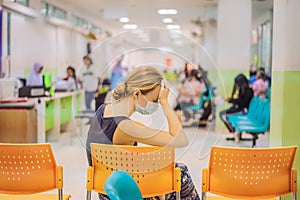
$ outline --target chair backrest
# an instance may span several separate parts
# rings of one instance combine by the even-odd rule
[[[209,99],[207,100],[211,100],[210,99],[215,97],[216,95],[214,91],[215,90],[215,86],[211,85],[209,88]]]
[[[249,118],[250,116],[250,118],[254,116],[257,110],[257,106],[259,102],[259,97],[257,96],[253,96],[250,102],[248,111],[247,114]]]
[[[269,86],[266,92],[266,98],[270,100],[271,98],[271,88]]]
[[[158,196],[175,191],[176,185],[176,175],[174,161],[174,148],[162,147],[144,146],[109,145],[91,143],[91,150],[93,170],[93,190],[105,194],[103,186],[105,181],[113,171],[118,170],[124,170],[131,174],[138,186],[144,198],[147,197]]]
[[[217,194],[233,198],[242,198],[244,197],[256,199],[263,198],[269,198],[286,194],[292,192],[292,188],[296,188],[292,179],[293,178],[292,171],[292,167],[297,147],[268,148],[256,148],[258,149],[242,148],[212,147],[210,155],[208,174],[208,191]]]
[[[270,128],[269,127],[270,121],[270,101],[267,99],[264,100],[266,101],[264,106],[263,111],[261,114],[260,120],[260,124],[266,129]]]
[[[265,103],[266,102],[265,99],[262,98],[258,96],[257,98],[256,96],[257,100],[255,107],[255,111],[252,116],[252,120],[259,121],[259,119],[263,110]]]
[[[205,86],[205,88],[200,95],[199,101],[197,107],[198,110],[202,109],[203,105],[206,100],[205,93],[207,92],[207,88]]]
[[[143,200],[141,193],[136,183],[132,177],[129,173],[123,170],[117,170],[110,175],[106,181],[104,185],[104,188],[110,200]]]
[[[270,100],[266,99],[260,97],[260,101],[258,106],[257,109],[257,114],[256,121],[260,123],[260,124],[264,124],[262,123],[266,120],[263,119],[267,116],[263,116],[266,114],[267,109],[269,105],[269,101]]]
[[[50,144],[0,144],[0,193],[7,194],[32,194],[52,190],[57,188],[56,175],[57,174],[56,167],[56,162],[54,158]]]

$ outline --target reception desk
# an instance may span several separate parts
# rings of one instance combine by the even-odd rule
[[[72,126],[75,125],[71,123],[73,120],[75,115],[79,113],[83,109],[84,97],[84,90],[78,90],[80,91],[55,93],[52,97],[32,98],[31,97],[30,102],[34,102],[37,113],[37,140],[39,143],[47,141],[53,141],[58,140],[59,135],[63,129],[73,129],[70,131],[74,131]]]
[[[10,103],[0,104],[0,143],[37,143],[37,113],[35,108],[35,104],[31,102],[27,102],[23,103]]]
[[[75,131],[75,125],[73,122],[74,116],[82,110],[83,110],[84,100],[84,91],[82,90],[71,92],[67,92],[55,93],[52,97],[31,98],[25,103],[6,103],[0,104],[0,142],[11,143],[34,143],[36,142],[41,143],[58,140],[59,136],[64,129],[68,129],[71,131]]]

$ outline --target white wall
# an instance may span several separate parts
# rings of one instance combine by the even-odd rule
[[[231,69],[248,70],[250,65],[250,61],[251,27],[251,9],[252,5],[250,0],[220,0],[218,6],[218,26],[217,41],[218,45],[217,52],[218,50],[217,57],[218,68],[223,69],[229,70]]]
[[[45,22],[42,18],[35,19],[29,18],[12,12],[11,17],[11,77],[24,77],[25,68],[31,67],[35,61],[42,63],[47,68],[54,68],[59,76],[65,76],[65,68],[70,64],[79,69],[83,57],[86,53],[86,47],[87,39],[82,35],[76,31],[52,25]],[[3,37],[3,53],[4,59],[7,55],[7,11],[4,12],[3,29],[4,34]],[[7,72],[8,63],[4,61],[3,69]]]
[[[10,58],[11,62],[11,77],[24,77],[25,68],[31,68],[34,62],[39,62],[43,64],[45,68],[51,68],[51,71],[56,71],[58,76],[65,76],[66,74],[65,70],[68,65],[74,66],[78,71],[82,64],[82,58],[85,54],[86,56],[88,39],[77,31],[62,27],[55,26],[46,22],[42,16],[34,19],[12,12],[11,15],[11,54]],[[3,16],[3,42],[2,46],[3,50],[3,71],[8,77],[7,46],[7,11],[4,11]],[[60,1],[52,0],[48,2],[77,15],[97,25],[107,31],[106,27],[100,25],[99,22],[94,23],[95,19],[91,19],[88,14],[75,10],[71,7],[63,4]],[[95,64],[100,70],[104,69],[107,62],[105,59],[106,49],[99,51],[95,51],[91,54]],[[39,12],[41,0],[30,0],[30,5]],[[97,45],[98,41],[93,42],[92,47]]]
[[[215,27],[207,26],[204,30],[204,39],[202,45],[203,50],[200,51],[204,51],[208,54],[206,56],[202,56],[202,59],[205,58],[207,59],[203,60],[201,60],[201,56],[199,63],[203,62],[207,65],[201,66],[203,67],[207,70],[210,70],[215,69],[216,66],[215,65],[217,61],[217,28]]]
[[[57,50],[55,41],[56,41],[56,28],[51,26],[43,24],[40,20],[26,19],[25,17],[13,14],[11,16],[11,68],[12,76],[23,76],[25,67],[31,67],[35,61],[42,63],[46,67],[57,67],[56,62],[56,50]]]

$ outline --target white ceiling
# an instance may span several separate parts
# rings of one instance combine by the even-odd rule
[[[157,14],[157,10],[161,8],[173,8],[178,10],[178,14],[170,17],[174,20],[173,24],[177,24],[181,26],[183,32],[190,33],[200,28],[190,21],[198,18],[207,22],[213,19],[217,19],[217,8],[218,0],[59,0],[69,6],[81,11],[83,15],[87,15],[95,20],[107,25],[108,27],[116,32],[122,31],[122,24],[117,20],[121,17],[126,17],[130,18],[130,23],[136,24],[139,27],[163,27],[167,26],[162,21],[163,17],[169,17]],[[254,18],[272,9],[273,5],[273,0],[252,0],[253,4],[252,13]]]
[[[173,24],[177,24],[181,26],[183,30],[192,30],[198,27],[190,22],[200,17],[204,19],[208,16],[213,17],[217,16],[209,16],[216,12],[211,12],[212,8],[216,10],[217,0],[90,0],[86,1],[80,0],[60,0],[65,3],[79,10],[81,10],[93,18],[99,20],[118,32],[122,30],[122,24],[117,20],[121,17],[126,17],[130,18],[130,23],[136,24],[139,27],[166,27],[162,20],[165,17],[170,17],[174,20]],[[161,8],[173,8],[178,10],[178,14],[173,16],[163,16],[158,14],[157,10]]]
[[[118,49],[121,54],[126,51],[127,45],[129,49],[148,46],[153,47],[158,47],[162,49],[170,47],[170,50],[174,49],[182,55],[189,59],[193,60],[195,49],[197,49],[201,52],[196,52],[200,60],[206,64],[203,65],[208,66],[212,65],[211,60],[207,58],[206,54],[201,48],[193,48],[203,41],[203,36],[196,35],[200,32],[203,33],[206,28],[216,27],[218,15],[218,0],[59,0],[64,4],[80,12],[81,17],[85,16],[101,24],[105,25],[105,30],[111,30],[114,36],[124,31],[122,28],[123,23],[119,22],[119,17],[128,17],[131,23],[135,24],[140,28],[148,27],[163,28],[167,27],[162,21],[163,17],[168,17],[157,14],[157,9],[178,9],[177,15],[169,16],[174,20],[173,24],[177,24],[181,26],[181,31],[186,37],[182,37],[179,33],[162,30],[143,29],[135,32],[127,32],[116,37],[111,42],[115,44],[120,45]],[[253,21],[271,10],[273,6],[273,0],[252,0],[252,19]],[[200,27],[191,21],[200,21]],[[191,37],[197,41],[191,40],[188,37]],[[196,33],[195,37],[191,36]]]

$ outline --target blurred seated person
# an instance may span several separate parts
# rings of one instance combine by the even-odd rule
[[[75,68],[74,68],[71,66],[70,65],[67,69],[67,75],[63,80],[67,81],[68,83],[72,84],[72,89],[74,90],[78,89],[77,81],[76,77],[76,73]]]
[[[204,91],[205,85],[202,79],[202,77],[199,71],[195,69],[192,69],[190,75],[187,82],[186,80],[183,84],[181,83],[178,87],[179,94],[178,103],[175,108],[175,111],[177,111],[177,115],[180,115],[179,112],[186,107],[194,105],[198,105],[200,98],[201,93]],[[189,111],[184,110],[183,113],[184,114],[184,118],[183,125],[188,126],[188,125],[192,125],[193,121],[194,121],[192,115]]]
[[[252,64],[250,66],[249,77],[249,81],[251,86],[256,80],[256,75],[257,71],[255,66],[256,65]]]
[[[266,81],[266,77],[264,72],[259,70],[260,71],[257,71],[256,77],[257,79],[252,85],[253,92],[255,96],[260,96],[264,97],[266,96],[266,92],[269,86],[268,87],[268,82]]]
[[[249,84],[248,80],[243,74],[239,74],[235,79],[235,81],[231,97],[230,97],[224,100],[232,104],[232,106],[228,109],[220,112],[220,117],[223,122],[229,131],[229,132],[233,132],[235,131],[231,124],[230,124],[228,120],[228,116],[234,114],[247,112],[250,102],[253,96],[253,92]]]
[[[192,69],[191,70],[191,66],[187,63],[185,63],[185,67],[184,67],[183,71],[180,72],[179,77],[179,81],[183,84],[188,78],[190,74]]]
[[[208,119],[212,113],[213,108],[212,101],[211,97],[207,99],[209,99],[209,100],[203,102],[202,108],[203,112],[199,120],[198,127],[206,127],[208,122]],[[210,96],[213,96],[214,91],[213,90],[211,91],[210,89],[212,85],[208,78],[208,72],[202,68],[200,64],[198,66],[198,70],[200,71],[202,75],[202,79],[205,85],[206,90],[204,91],[203,96],[205,98],[209,97]]]
[[[265,74],[265,78],[268,83],[268,86],[271,87],[271,77],[268,75],[267,74],[264,67],[260,67],[259,70],[260,71],[261,71]]]
[[[208,123],[210,115],[213,119],[214,115],[213,111],[213,107],[212,96],[214,95],[210,93],[214,93],[214,91],[209,89],[209,87],[205,87],[207,88],[205,92],[203,94],[203,98],[208,99],[209,100],[204,100],[203,103],[202,108],[201,108],[203,111],[199,120],[198,127],[206,127]]]
[[[43,65],[37,62],[35,63],[34,64],[30,74],[29,75],[26,83],[28,87],[29,86],[43,86],[43,79],[41,75],[43,69]]]

